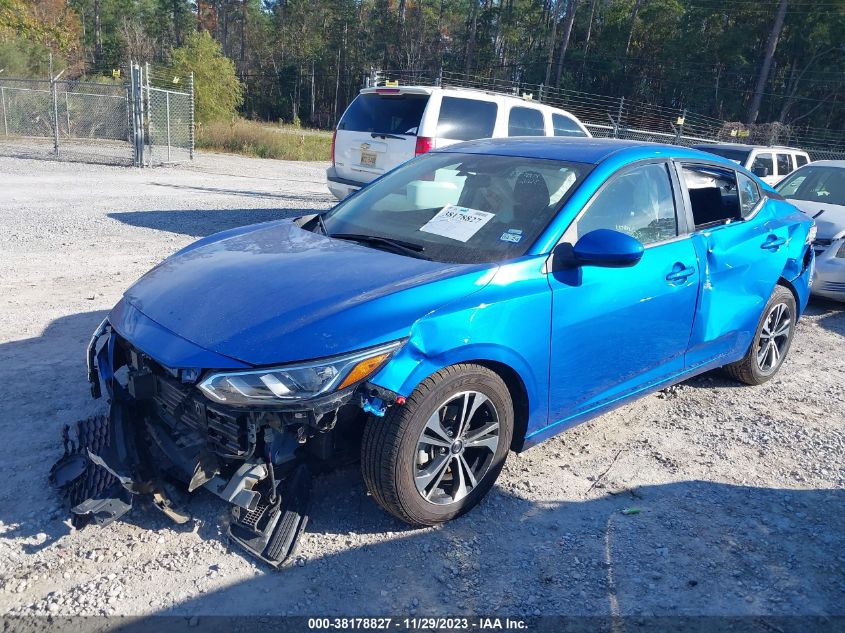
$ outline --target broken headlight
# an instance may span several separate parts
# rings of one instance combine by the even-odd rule
[[[817,226],[814,222],[809,229],[807,235],[805,239],[805,245],[811,245],[815,241],[817,234]]]
[[[214,400],[230,404],[271,404],[275,402],[308,399],[334,391],[339,391],[358,383],[375,373],[401,346],[401,340],[361,351],[321,360],[256,370],[229,372],[215,372],[206,377],[198,386],[201,391]]]

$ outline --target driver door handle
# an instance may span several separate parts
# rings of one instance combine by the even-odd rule
[[[685,266],[679,262],[667,276],[666,274],[666,280],[673,283],[684,281],[689,277],[695,273],[695,268],[691,266]]]
[[[773,251],[777,250],[786,243],[786,239],[780,238],[773,234],[770,234],[766,239],[766,240],[761,246],[762,249]]]

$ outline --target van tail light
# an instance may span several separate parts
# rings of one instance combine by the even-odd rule
[[[434,139],[430,137],[416,137],[415,155],[418,155],[426,153],[430,151],[434,148]]]
[[[335,129],[333,133],[330,152],[330,157],[333,168],[335,165],[335,146],[336,142],[337,130]]]

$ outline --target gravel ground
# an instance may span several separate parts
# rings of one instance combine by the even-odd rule
[[[202,492],[191,501],[192,521],[176,527],[154,509],[139,506],[122,521],[103,529],[71,530],[47,479],[50,465],[61,455],[60,427],[101,410],[88,396],[83,360],[87,337],[128,284],[165,256],[198,237],[227,228],[329,206],[322,165],[203,155],[191,166],[144,170],[0,158],[0,549],[0,614],[182,614],[189,618],[213,614],[661,614],[845,614],[845,315],[840,304],[813,302],[799,326],[790,356],[779,377],[761,388],[743,387],[714,372],[649,397],[574,429],[521,455],[511,455],[497,487],[474,512],[438,529],[411,530],[384,513],[369,499],[358,471],[351,467],[317,480],[315,506],[296,566],[278,573],[256,564],[225,541],[226,504]]]

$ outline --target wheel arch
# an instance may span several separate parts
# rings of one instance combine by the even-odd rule
[[[511,396],[514,412],[514,424],[511,449],[518,452],[522,450],[527,432],[529,415],[529,400],[526,387],[520,375],[511,367],[501,362],[480,359],[467,361],[468,362],[486,367],[497,374],[504,382]]]
[[[792,283],[784,277],[781,276],[777,281],[776,285],[784,287],[790,291],[795,301],[797,310],[800,315],[801,309],[801,300],[799,295],[795,287]]]
[[[404,350],[376,376],[370,382],[408,397],[422,381],[444,368],[459,364],[474,364],[485,367],[496,373],[504,382],[512,399],[514,410],[514,427],[511,448],[518,452],[523,450],[525,437],[530,428],[544,426],[548,412],[548,385],[542,380],[548,376],[546,372],[539,373],[522,357],[498,346],[479,345],[450,350],[446,354],[421,357]]]

